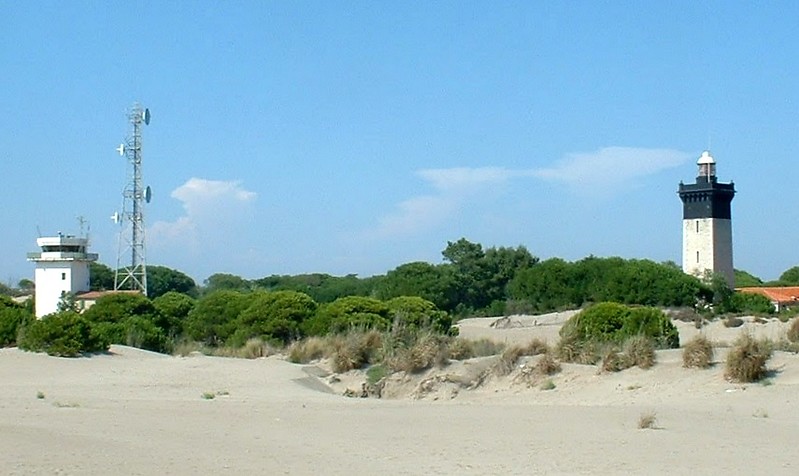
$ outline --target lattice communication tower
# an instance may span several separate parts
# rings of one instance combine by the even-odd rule
[[[121,224],[119,239],[119,247],[114,284],[114,290],[137,290],[147,295],[147,284],[144,209],[145,203],[149,203],[151,198],[151,187],[143,187],[142,174],[142,137],[141,133],[142,125],[148,125],[150,121],[150,111],[136,102],[128,114],[128,118],[131,126],[131,133],[117,150],[120,154],[128,159],[130,165],[129,169],[128,182],[123,190],[123,206],[122,213],[117,212],[111,217],[115,222]],[[126,263],[126,256],[130,256],[130,263]]]

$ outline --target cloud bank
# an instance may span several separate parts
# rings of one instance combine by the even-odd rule
[[[377,225],[362,235],[369,238],[389,238],[411,235],[429,229],[462,210],[471,198],[489,187],[500,187],[515,179],[537,179],[565,185],[574,192],[584,194],[606,194],[625,189],[619,186],[685,163],[693,154],[670,149],[655,149],[624,147],[606,147],[593,152],[568,154],[549,167],[524,169],[511,169],[500,167],[421,169],[415,173],[433,188],[433,193],[410,198],[397,204],[394,211],[380,218]]]

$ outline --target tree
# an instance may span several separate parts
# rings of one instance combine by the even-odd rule
[[[245,291],[249,291],[252,287],[251,283],[245,279],[235,275],[223,273],[216,273],[207,278],[204,283],[206,293],[222,290]]]
[[[34,320],[33,313],[23,306],[18,304],[8,297],[0,296],[0,347],[12,345],[16,342],[19,328]]]
[[[25,278],[24,278],[20,280],[18,284],[18,288],[22,291],[29,294],[35,291],[35,284],[32,280]]]
[[[233,334],[239,314],[250,305],[249,298],[245,294],[231,290],[217,290],[205,295],[198,300],[194,307],[189,313],[184,323],[184,328],[188,336],[193,339],[210,345],[217,346],[222,344]]]
[[[89,264],[90,278],[90,289],[93,291],[98,291],[113,290],[114,286],[115,272],[110,267],[98,262],[92,262]]]
[[[452,318],[445,312],[438,309],[434,303],[417,296],[400,296],[392,299],[386,302],[389,315],[395,325],[409,328],[413,330],[419,330],[428,329],[441,334],[449,334],[452,328]]]
[[[162,266],[147,265],[147,289],[149,298],[154,299],[171,291],[185,294],[193,296],[196,295],[196,283],[192,278],[177,270]]]
[[[167,317],[161,315],[150,300],[146,297],[137,293],[114,293],[99,298],[94,305],[85,311],[83,315],[92,325],[94,332],[110,343],[127,345],[159,352],[169,351],[170,343],[166,336],[175,334],[174,323]]]
[[[338,299],[331,303],[321,306],[318,312],[313,318],[306,321],[302,329],[306,335],[321,335],[331,332],[341,333],[353,328],[371,328],[384,330],[388,328],[390,323],[388,308],[384,302],[373,298],[357,296],[349,296]]]
[[[377,297],[384,300],[402,296],[417,296],[432,302],[440,309],[452,309],[456,303],[452,302],[450,298],[452,285],[451,274],[444,266],[438,266],[423,262],[413,262],[401,265],[389,272],[378,284],[376,290]]]
[[[735,288],[746,287],[758,287],[764,285],[763,281],[759,278],[745,271],[736,269],[734,271]]]
[[[317,308],[317,304],[311,297],[306,294],[294,291],[275,291],[273,292],[256,292],[250,302],[249,306],[241,312],[237,319],[235,332],[229,341],[232,346],[239,346],[245,343],[248,338],[259,337],[269,340],[275,340],[285,343],[300,337],[300,324],[313,316]]]
[[[781,274],[779,278],[780,282],[786,285],[799,285],[799,266],[795,266],[790,268]]]

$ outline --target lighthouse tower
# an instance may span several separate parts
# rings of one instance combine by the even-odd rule
[[[59,302],[64,295],[73,294],[90,290],[90,277],[89,264],[99,258],[97,254],[87,252],[88,238],[77,237],[60,233],[54,237],[41,237],[37,239],[37,245],[41,248],[40,252],[28,253],[27,259],[36,263],[35,274],[35,315],[39,318],[57,311]]]
[[[723,276],[730,287],[734,287],[734,275],[732,246],[731,203],[735,193],[734,183],[721,183],[717,181],[715,161],[708,151],[704,151],[698,161],[698,175],[694,184],[680,184],[678,193],[683,203],[683,271],[701,278],[709,271]]]

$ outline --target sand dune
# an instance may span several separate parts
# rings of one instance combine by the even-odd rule
[[[708,370],[683,370],[679,350],[660,351],[657,365],[649,370],[632,369],[614,374],[597,374],[596,367],[567,364],[554,378],[555,389],[546,391],[519,378],[521,369],[467,391],[470,376],[478,374],[482,359],[454,363],[447,368],[409,377],[396,376],[394,398],[345,398],[339,394],[344,385],[357,386],[364,376],[357,372],[339,376],[333,385],[323,362],[309,366],[294,365],[277,356],[252,361],[201,356],[171,357],[114,345],[109,354],[79,359],[62,359],[10,349],[0,350],[0,379],[4,385],[0,404],[0,473],[5,474],[568,474],[795,474],[799,469],[793,455],[799,428],[799,356],[776,352],[769,365],[775,371],[770,385],[729,383],[723,379],[723,350],[717,357],[719,364]],[[490,326],[492,319],[463,321],[461,334],[517,342],[540,336],[554,344],[563,315],[515,318],[521,325],[499,329]],[[741,330],[776,337],[785,331],[785,325],[776,321],[765,324],[749,322],[742,328],[728,329],[716,323],[703,330],[712,340],[731,342]],[[638,419],[645,412],[656,413],[658,430],[639,430]],[[679,323],[683,340],[698,331],[691,325]]]

